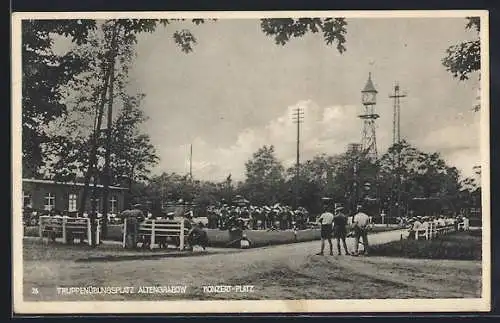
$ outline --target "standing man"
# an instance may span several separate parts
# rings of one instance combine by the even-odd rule
[[[317,222],[321,225],[321,251],[315,255],[323,255],[325,246],[325,239],[327,239],[329,243],[330,249],[330,255],[333,255],[332,233],[333,229],[333,223],[334,215],[328,211],[329,208],[327,202],[325,202],[323,212],[319,218]]]
[[[334,225],[333,229],[334,233],[334,237],[335,237],[337,241],[338,255],[341,255],[341,246],[340,242],[342,241],[343,247],[344,247],[345,255],[349,255],[349,253],[346,242],[347,230],[347,219],[346,215],[342,212],[344,208],[340,206],[335,209],[335,215],[333,221]]]
[[[186,207],[183,199],[179,199],[177,203],[177,205],[174,211],[174,218],[184,218],[186,211]]]
[[[141,209],[141,204],[135,204],[132,209],[123,210],[122,217],[127,220],[126,226],[125,231],[126,229],[126,244],[127,248],[136,248],[138,240],[137,238],[138,230],[139,223],[143,221],[145,217],[143,212]]]
[[[357,205],[357,212],[353,218],[353,222],[355,238],[355,252],[351,255],[358,256],[359,254],[359,246],[360,238],[362,238],[364,247],[364,254],[367,255],[368,253],[368,246],[367,229],[369,222],[369,216],[363,212],[363,209],[361,205]]]

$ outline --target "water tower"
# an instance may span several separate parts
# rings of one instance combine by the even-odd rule
[[[376,99],[377,91],[374,86],[371,77],[371,72],[370,72],[365,86],[363,90],[361,91],[362,95],[363,113],[358,116],[363,122],[362,135],[361,146],[362,150],[368,158],[372,159],[376,159],[378,154],[377,152],[376,131],[376,125],[375,121],[380,117],[375,111]]]

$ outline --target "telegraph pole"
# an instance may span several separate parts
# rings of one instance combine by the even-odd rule
[[[406,97],[406,94],[402,94],[400,91],[400,87],[398,82],[397,81],[394,87],[394,93],[389,95],[389,98],[393,99],[393,145],[398,143],[401,141],[400,128],[400,111],[401,113],[400,104],[400,98],[402,98]]]
[[[395,173],[395,181],[394,188],[396,192],[396,200],[392,202],[394,203],[393,206],[396,206],[396,216],[399,216],[401,204],[401,190],[400,157],[401,151],[401,147],[396,147],[396,145],[399,145],[401,141],[400,124],[401,117],[400,116],[401,109],[400,104],[400,99],[406,97],[406,94],[402,94],[400,91],[400,87],[398,82],[396,82],[394,88],[394,93],[389,95],[389,98],[393,99],[393,148],[396,148],[394,159]]]
[[[190,168],[189,173],[190,179],[194,178],[192,176],[192,164],[193,148],[191,143],[190,148]]]
[[[300,180],[300,124],[303,123],[304,115],[303,109],[299,107],[294,110],[293,117],[293,122],[297,124],[297,128],[296,151],[296,165],[295,188],[295,208],[299,207],[299,203],[300,197],[299,198],[300,192],[299,187],[300,183],[299,178]]]

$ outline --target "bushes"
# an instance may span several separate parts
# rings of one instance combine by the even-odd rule
[[[433,240],[401,240],[371,247],[370,251],[370,255],[378,256],[401,257],[414,258],[437,259],[472,260],[481,260],[482,247],[481,234],[474,231],[470,232],[461,232],[455,233]]]

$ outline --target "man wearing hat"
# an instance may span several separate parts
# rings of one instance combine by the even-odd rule
[[[336,237],[337,243],[338,255],[341,255],[341,240],[343,245],[346,256],[350,254],[349,253],[346,242],[347,230],[347,218],[343,211],[343,207],[339,205],[335,209],[335,215],[333,220],[334,228],[333,226],[334,235],[335,239]]]
[[[326,238],[328,240],[330,248],[330,255],[333,255],[332,232],[332,227],[334,215],[329,211],[328,202],[324,202],[323,212],[318,219],[317,222],[321,224],[321,251],[315,255],[324,255],[325,242]]]

